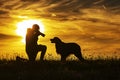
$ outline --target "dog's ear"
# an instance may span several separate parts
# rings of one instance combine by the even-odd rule
[[[58,40],[59,38],[58,37],[54,37],[54,39]]]
[[[62,42],[60,38],[56,37],[54,37],[54,40],[57,42]]]
[[[52,38],[54,39],[58,38],[56,37]]]

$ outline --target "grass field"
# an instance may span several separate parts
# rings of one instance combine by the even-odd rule
[[[0,80],[120,80],[120,60],[114,60],[110,59],[112,60],[91,60],[83,62],[77,61],[68,61],[64,62],[58,61],[47,61],[41,62],[37,61],[32,63],[30,62],[11,61],[1,60],[0,63]]]

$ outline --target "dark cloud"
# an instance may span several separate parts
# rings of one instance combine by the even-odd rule
[[[0,40],[4,40],[11,39],[21,39],[21,37],[19,36],[10,35],[4,34],[0,34]]]
[[[41,1],[39,0],[22,0],[20,1],[27,2],[32,2]]]
[[[0,15],[4,14],[8,14],[9,12],[8,11],[0,10]]]
[[[83,20],[93,22],[98,23],[96,22],[101,23],[107,23],[105,24],[113,25],[120,26],[120,23],[112,22],[111,23],[108,19],[108,21],[95,18],[82,18],[78,20]]]
[[[113,7],[117,6],[120,7],[120,0],[101,0],[101,2],[96,5],[104,5],[108,7]]]
[[[68,16],[70,17],[71,15],[75,15],[75,16],[79,15],[83,15],[85,14],[81,11],[84,9],[95,8],[103,7],[102,8],[104,7],[111,11],[112,12],[119,13],[120,9],[119,11],[120,5],[119,6],[120,2],[119,0],[98,0],[100,1],[96,0],[48,0],[50,1],[46,0],[15,0],[9,1],[1,0],[0,3],[2,4],[1,7],[2,9],[6,9],[11,13],[13,14],[11,15],[15,15],[19,13],[19,14],[24,15],[28,15],[32,12],[35,12],[36,15],[33,14],[33,16],[40,17],[42,16],[43,17],[51,18],[51,16],[47,16],[54,13],[55,14],[57,18],[54,19],[59,19],[60,17],[60,20],[67,20],[69,19]],[[1,13],[5,13],[7,11],[1,11]],[[20,11],[22,12],[19,12]],[[64,18],[65,17],[67,18]]]
[[[53,4],[54,1],[55,0],[50,0],[53,1],[52,3],[51,1],[49,5],[48,6],[48,10],[52,12],[67,12],[67,14],[74,12],[76,13],[77,11],[77,13],[80,12],[80,9],[90,8],[94,7],[98,8],[97,7],[99,8],[99,6],[103,6],[103,4],[106,8],[110,9],[109,8],[111,9],[115,7],[118,7],[119,9],[120,5],[119,6],[120,2],[119,0],[102,0],[100,3],[94,4],[99,1],[97,0],[58,0],[58,2],[54,3]],[[45,3],[49,3],[49,1],[47,2]]]
[[[96,36],[95,35],[89,35],[89,34],[83,35],[82,39],[85,40],[86,42],[94,42],[94,43],[100,43],[100,44],[114,44],[114,43],[120,43],[119,40],[116,40],[115,38],[112,38],[112,37],[104,37],[103,35],[102,37]],[[86,35],[87,35],[87,36]],[[80,37],[81,38],[81,37]]]

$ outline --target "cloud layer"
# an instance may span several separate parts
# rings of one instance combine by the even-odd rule
[[[7,39],[3,37],[3,34],[6,34],[6,30],[8,31],[7,35],[8,38],[12,36],[9,36],[9,34],[14,34],[15,29],[16,29],[15,25],[11,24],[21,20],[24,20],[25,18],[26,17],[21,18],[18,16],[26,16],[30,18],[43,19],[44,22],[47,30],[47,35],[49,35],[48,39],[52,36],[59,36],[67,41],[72,41],[70,40],[76,41],[79,43],[88,42],[86,43],[104,44],[119,44],[120,42],[120,0],[0,0],[0,22],[1,20],[0,27],[0,31],[1,35],[0,36],[1,37],[0,39]]]

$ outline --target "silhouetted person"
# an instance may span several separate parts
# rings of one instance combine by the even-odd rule
[[[46,35],[42,33],[38,30],[40,29],[39,26],[40,25],[35,24],[31,27],[33,28],[29,28],[27,29],[26,40],[26,50],[28,57],[30,61],[35,61],[35,59],[37,55],[37,54],[40,50],[41,52],[40,60],[42,61],[44,57],[47,47],[44,45],[40,45],[42,44],[38,45],[37,43],[38,39],[38,36],[42,35],[40,36],[44,37]]]

